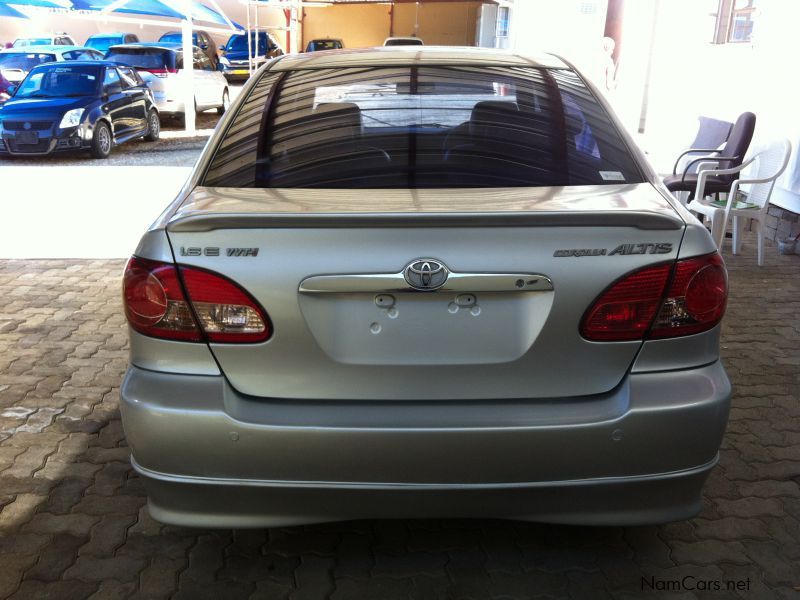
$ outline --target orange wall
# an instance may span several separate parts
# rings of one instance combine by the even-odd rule
[[[417,34],[427,45],[461,45],[471,46],[475,45],[476,35],[476,26],[482,2],[476,2],[438,3],[434,2],[425,4],[404,3],[395,5],[394,24],[394,35],[399,36],[413,35],[415,31],[415,20],[419,20]]]
[[[367,5],[345,5],[314,8],[305,8],[302,26],[303,49],[310,40],[318,38],[329,38],[342,39],[346,48],[368,47],[382,45],[385,38],[389,36],[390,16],[390,6],[386,4],[371,4]]]

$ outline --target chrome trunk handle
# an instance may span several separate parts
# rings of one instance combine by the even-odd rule
[[[414,292],[432,293],[441,292],[546,292],[553,291],[552,281],[544,275],[531,273],[463,273],[449,272],[445,282],[437,287],[428,288],[411,285],[403,272],[395,273],[321,275],[308,277],[300,282],[299,293],[309,294],[328,293],[381,293]]]

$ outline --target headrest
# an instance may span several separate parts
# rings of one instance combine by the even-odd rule
[[[317,106],[313,112],[314,117],[318,119],[324,119],[328,122],[330,127],[334,127],[338,129],[345,128],[349,128],[353,129],[352,134],[357,134],[361,132],[362,124],[362,117],[360,108],[354,103],[322,103]]]
[[[516,115],[519,111],[519,107],[515,102],[507,101],[483,101],[477,103],[473,108],[470,119],[472,122],[485,123],[502,123],[510,116]]]

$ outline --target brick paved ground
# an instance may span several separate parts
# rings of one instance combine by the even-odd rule
[[[703,514],[693,520],[657,527],[625,528],[583,528],[491,521],[367,521],[275,530],[221,531],[188,530],[158,525],[148,517],[141,482],[131,471],[119,418],[118,391],[126,360],[126,335],[118,298],[121,261],[0,261],[0,598],[292,598],[405,598],[662,597],[655,592],[641,592],[642,577],[666,581],[689,577],[685,583],[740,581],[750,589],[739,593],[744,598],[800,598],[800,515],[800,319],[800,256],[778,257],[770,246],[765,267],[758,270],[751,254],[729,260],[733,295],[725,326],[723,352],[736,392],[720,465],[707,482]],[[686,592],[672,598],[729,597],[734,594]]]

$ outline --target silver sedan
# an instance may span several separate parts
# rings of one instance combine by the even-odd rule
[[[717,350],[727,295],[726,268],[708,232],[664,188],[601,98],[570,64],[553,55],[527,56],[478,49],[393,47],[283,57],[271,62],[252,77],[219,125],[183,191],[144,235],[124,273],[124,306],[130,327],[131,361],[121,392],[123,422],[135,469],[145,480],[152,517],[167,523],[208,527],[261,527],[369,517],[495,517],[579,524],[642,524],[684,519],[699,512],[702,483],[716,464],[732,392]]]

